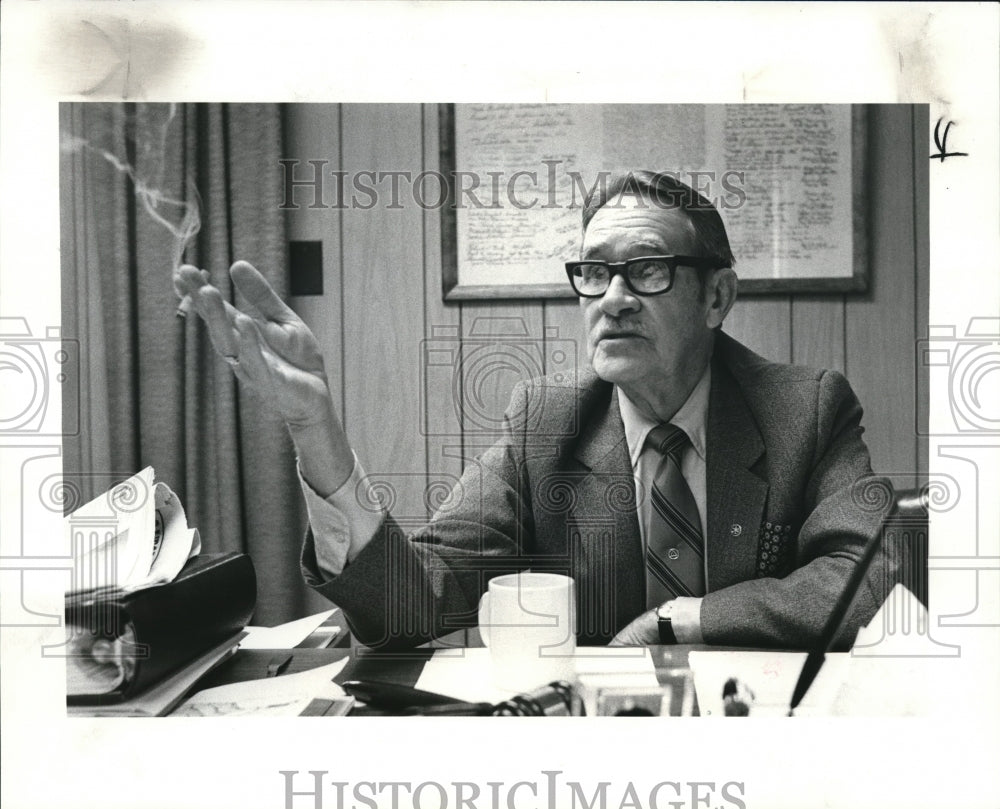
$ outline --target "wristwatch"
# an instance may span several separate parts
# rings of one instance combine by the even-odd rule
[[[656,608],[655,613],[658,620],[659,643],[666,645],[673,645],[677,643],[677,639],[672,626],[672,616],[674,608],[674,601],[671,600]]]

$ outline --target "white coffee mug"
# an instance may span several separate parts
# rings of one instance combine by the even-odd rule
[[[576,645],[575,625],[576,621],[575,588],[573,579],[563,575],[529,571],[492,578],[479,604],[479,628],[484,644],[489,647],[495,685],[517,691],[524,691],[558,680],[574,680],[574,657]]]

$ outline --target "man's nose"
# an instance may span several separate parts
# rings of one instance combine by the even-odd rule
[[[607,315],[616,317],[625,312],[637,311],[640,306],[638,298],[628,288],[622,275],[618,274],[613,277],[608,288],[601,299],[600,308]]]

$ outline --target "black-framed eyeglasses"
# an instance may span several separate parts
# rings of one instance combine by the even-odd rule
[[[658,255],[638,257],[619,262],[608,262],[599,260],[567,261],[565,265],[570,283],[578,296],[590,298],[601,297],[607,291],[615,274],[621,274],[629,290],[639,296],[659,295],[668,292],[673,286],[676,269],[680,266],[686,266],[701,270],[711,270],[720,268],[718,260],[700,257],[677,255]]]

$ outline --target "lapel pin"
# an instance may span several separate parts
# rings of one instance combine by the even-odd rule
[[[743,529],[740,524],[732,524],[730,528],[730,532],[731,536],[736,537],[741,536]]]

